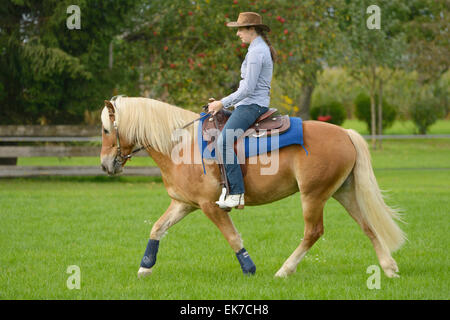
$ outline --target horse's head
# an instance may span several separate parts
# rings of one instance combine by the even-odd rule
[[[121,173],[125,164],[129,157],[123,155],[129,155],[134,146],[119,135],[118,120],[118,115],[115,106],[109,101],[105,100],[105,106],[102,111],[101,115],[102,127],[102,145],[100,157],[102,169],[110,175],[113,175]]]

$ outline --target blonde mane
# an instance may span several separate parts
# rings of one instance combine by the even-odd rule
[[[119,135],[129,141],[141,146],[150,146],[157,151],[169,156],[171,155],[172,148],[178,143],[179,139],[173,139],[173,133],[184,125],[193,120],[198,118],[198,114],[157,100],[145,98],[131,97],[119,97],[115,100],[116,110],[116,120],[119,130]],[[196,142],[198,121],[184,129]],[[107,129],[111,126],[105,108],[102,113],[102,120],[103,126]]]

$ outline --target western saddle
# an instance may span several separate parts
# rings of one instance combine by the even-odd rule
[[[246,137],[251,137],[258,138],[272,135],[272,133],[280,134],[286,131],[290,128],[290,119],[288,115],[274,115],[278,110],[274,108],[270,108],[267,112],[263,114],[258,118],[255,121],[244,133],[239,139],[242,139]],[[203,121],[202,130],[203,139],[208,142],[208,148],[212,149],[213,144],[217,130],[222,131],[232,112],[227,110],[222,109],[214,116],[209,116]]]
[[[290,119],[288,115],[274,115],[278,110],[274,108],[270,108],[267,112],[263,114],[258,118],[254,122],[235,143],[234,148],[236,154],[237,147],[238,143],[242,142],[243,138],[248,137],[259,138],[269,136],[273,134],[280,134],[286,131],[290,128]],[[218,133],[222,131],[232,112],[228,110],[222,109],[213,116],[209,115],[203,120],[202,131],[203,140],[207,142],[207,147],[210,151],[214,148],[216,143],[215,141],[218,136]],[[222,177],[222,184],[228,189],[228,185],[223,164],[218,163]],[[239,159],[240,164],[243,176],[245,176],[247,171],[245,159]],[[205,111],[207,111],[207,106],[205,106]]]

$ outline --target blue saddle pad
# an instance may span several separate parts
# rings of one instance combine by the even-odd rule
[[[244,137],[245,149],[245,156],[246,158],[265,153],[291,145],[296,144],[301,145],[305,150],[307,152],[303,145],[303,134],[302,119],[298,117],[290,117],[290,128],[272,139],[272,136],[267,136],[259,138],[257,137]],[[199,150],[202,150],[202,159],[216,159],[215,153],[215,149],[210,150],[207,146],[207,141],[203,140],[202,131],[202,125],[204,120],[209,118],[206,113],[202,112],[200,115],[204,118],[200,119],[198,127],[198,138]]]

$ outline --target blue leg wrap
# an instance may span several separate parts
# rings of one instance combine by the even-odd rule
[[[237,254],[236,252],[236,256],[241,266],[242,272],[243,270],[244,275],[255,274],[256,268],[256,267],[245,248],[242,248]]]
[[[140,266],[145,268],[149,268],[153,267],[156,262],[156,259],[159,246],[159,240],[154,240],[150,239],[148,242],[143,258],[142,258]]]

